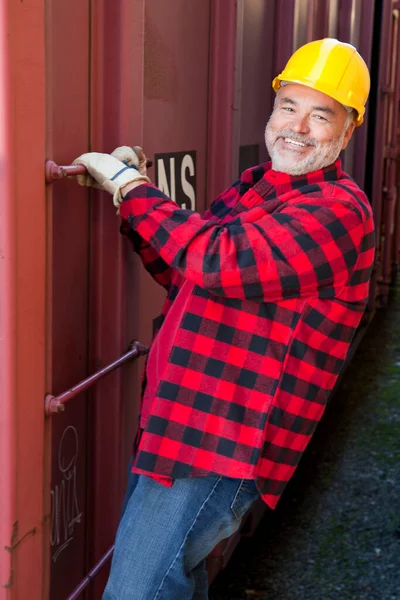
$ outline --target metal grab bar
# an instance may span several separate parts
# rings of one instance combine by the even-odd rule
[[[68,176],[75,176],[81,174],[85,174],[88,170],[82,165],[65,165],[61,166],[56,164],[53,160],[47,160],[45,164],[45,178],[47,183],[51,183],[56,180],[62,179]],[[150,168],[153,164],[153,163],[150,159],[146,159],[146,168]]]
[[[112,556],[114,550],[114,546],[112,546],[88,574],[82,581],[78,586],[66,600],[76,600],[91,582]]]
[[[137,341],[131,343],[129,351],[121,356],[120,358],[103,368],[63,393],[59,396],[55,396],[51,394],[46,395],[44,405],[45,415],[49,416],[55,413],[59,413],[65,411],[65,404],[74,397],[88,388],[97,381],[126,362],[139,356],[147,354],[149,349],[144,345]]]

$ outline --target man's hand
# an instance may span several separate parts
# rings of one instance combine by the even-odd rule
[[[130,166],[135,165],[138,169],[140,174],[146,177],[147,173],[146,162],[146,157],[143,150],[140,146],[135,146],[132,148],[128,146],[122,146],[115,149],[110,155],[113,156],[122,162]]]
[[[138,185],[150,181],[146,174],[145,157],[141,148],[142,156],[138,156],[133,149],[126,146],[117,148],[112,155],[99,153],[87,153],[78,157],[73,163],[82,165],[86,167],[88,173],[77,177],[79,185],[99,187],[112,194],[114,205],[118,208],[122,200],[121,195],[121,188],[133,182]],[[144,156],[144,165],[141,163]]]
[[[126,146],[121,146],[114,150],[111,155],[130,166],[133,165],[137,166],[140,174],[144,176],[147,176],[146,157],[143,150],[140,146],[134,146],[133,148]],[[122,198],[130,191],[142,183],[139,179],[138,181],[130,182],[121,187],[120,190]]]

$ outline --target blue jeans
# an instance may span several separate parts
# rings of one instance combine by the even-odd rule
[[[259,497],[254,481],[215,476],[176,480],[171,488],[162,485],[147,477],[132,475],[130,481],[122,515],[117,534],[110,575],[102,600],[206,600],[208,596],[208,585],[205,558],[221,540],[228,537],[238,529],[245,513]]]

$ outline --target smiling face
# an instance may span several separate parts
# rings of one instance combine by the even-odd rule
[[[272,168],[277,171],[284,172],[293,175],[301,175],[312,171],[321,169],[333,163],[348,143],[354,130],[354,125],[344,107],[334,99],[318,91],[299,84],[285,84],[278,92],[273,111],[266,127],[265,136],[266,145],[272,161]]]

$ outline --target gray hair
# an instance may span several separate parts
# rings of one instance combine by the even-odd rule
[[[356,118],[357,120],[358,115],[357,111],[353,108],[345,106],[344,107],[348,113],[346,118],[345,125],[346,130],[351,124],[355,124]]]

